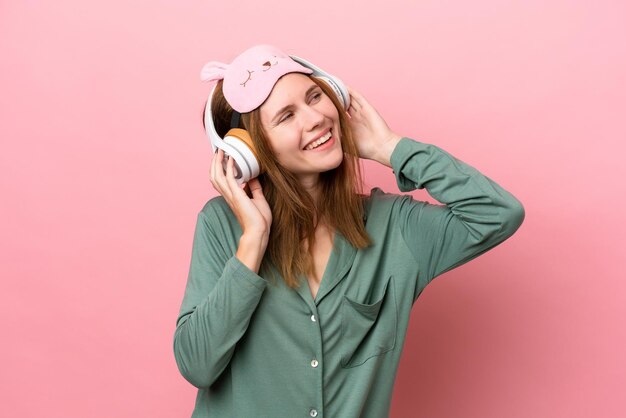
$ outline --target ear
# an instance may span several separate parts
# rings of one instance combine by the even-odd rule
[[[206,82],[213,81],[217,81],[224,78],[225,73],[228,68],[228,65],[220,62],[215,61],[211,61],[204,65],[201,71],[200,77],[202,81]]]

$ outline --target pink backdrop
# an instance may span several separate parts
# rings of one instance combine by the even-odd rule
[[[196,214],[214,193],[208,179],[210,151],[199,120],[208,87],[199,81],[199,70],[208,59],[228,60],[250,45],[266,41],[317,63],[362,92],[400,133],[441,146],[505,186],[526,205],[526,222],[514,237],[486,255],[435,280],[415,305],[392,407],[392,417],[626,417],[625,387],[626,289],[623,272],[626,226],[621,211],[625,202],[623,153],[626,136],[626,7],[622,1],[416,1],[388,0],[383,7],[358,1],[319,1],[314,5],[284,0],[247,2],[157,1],[1,1],[0,5],[0,197],[0,295],[1,356],[0,415],[7,417],[187,417],[192,410],[195,391],[177,372],[172,352],[172,335],[185,284]],[[368,185],[397,191],[390,170],[366,163]]]

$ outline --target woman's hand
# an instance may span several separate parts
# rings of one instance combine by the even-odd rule
[[[224,151],[219,149],[213,159],[211,167],[211,182],[214,187],[224,198],[236,217],[242,229],[242,234],[236,256],[243,263],[257,273],[268,243],[272,217],[270,207],[264,196],[259,180],[255,178],[250,180],[247,184],[252,197],[250,198],[244,189],[246,184],[239,185],[235,179],[234,159],[228,157],[225,172],[223,168]]]
[[[351,103],[347,113],[350,117],[350,122],[358,149],[360,158],[375,160],[389,167],[391,166],[390,161],[391,154],[397,144],[402,137],[392,131],[380,115],[361,94],[349,87],[348,88],[351,98]]]

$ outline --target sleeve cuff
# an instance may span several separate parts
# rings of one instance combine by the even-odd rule
[[[400,191],[405,192],[411,191],[416,189],[416,186],[414,182],[408,180],[402,173],[402,171],[407,162],[416,154],[425,149],[429,145],[424,143],[419,142],[407,137],[403,137],[398,143],[394,149],[390,157],[390,162]]]
[[[250,285],[260,290],[264,290],[268,282],[263,278],[251,270],[235,256],[232,256],[227,262],[224,269],[224,276],[234,276],[245,285]]]

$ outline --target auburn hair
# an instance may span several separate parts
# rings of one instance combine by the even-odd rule
[[[275,268],[289,287],[296,288],[301,284],[301,275],[313,273],[312,256],[309,249],[313,248],[317,223],[322,221],[332,230],[338,231],[356,248],[366,248],[371,242],[364,225],[364,197],[362,193],[362,179],[357,148],[343,107],[333,90],[322,80],[309,76],[331,100],[338,111],[341,134],[341,144],[344,156],[340,165],[334,169],[320,174],[319,182],[321,199],[316,203],[309,193],[305,191],[294,174],[285,169],[277,160],[261,123],[260,108],[241,115],[241,125],[251,136],[262,172],[258,178],[263,188],[263,192],[272,212],[272,221],[268,246],[261,268],[264,274],[273,276],[271,266]],[[216,86],[211,105],[216,132],[223,137],[229,129],[233,110],[224,97],[221,79]]]

